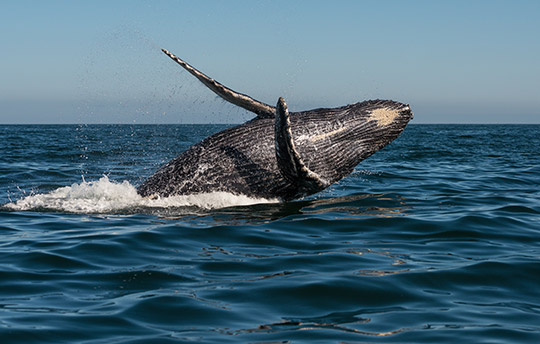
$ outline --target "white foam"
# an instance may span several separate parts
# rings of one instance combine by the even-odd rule
[[[11,203],[6,204],[5,207],[15,210],[23,211],[34,210],[51,210],[75,213],[109,213],[138,208],[162,208],[195,207],[206,209],[214,209],[235,206],[243,206],[261,203],[272,203],[278,200],[259,199],[241,195],[236,195],[225,192],[216,192],[201,194],[176,196],[153,199],[143,198],[136,192],[136,188],[127,181],[119,182],[110,181],[106,175],[96,181],[87,182],[83,179],[82,183],[75,183],[70,186],[62,187],[48,193],[30,195]]]

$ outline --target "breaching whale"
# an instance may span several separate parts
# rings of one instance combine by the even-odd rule
[[[413,116],[409,105],[389,100],[370,100],[336,108],[322,108],[298,112],[289,112],[284,99],[279,97],[276,108],[234,91],[207,76],[163,48],[162,51],[222,98],[256,114],[255,118],[245,123],[219,132],[192,146],[162,167],[139,186],[137,190],[142,197],[161,197],[222,191],[260,198],[277,198],[285,201],[299,198],[319,192],[351,173],[356,165],[385,146],[398,137]]]

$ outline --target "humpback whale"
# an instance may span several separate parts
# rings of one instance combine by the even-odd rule
[[[298,112],[289,112],[285,100],[280,97],[274,107],[232,90],[199,71],[167,50],[161,49],[164,53],[203,83],[207,87],[225,100],[256,114],[255,118],[237,126],[219,132],[192,146],[162,167],[139,186],[137,190],[142,197],[161,197],[222,191],[260,198],[275,198],[287,201],[317,193],[350,174],[359,163],[385,146],[398,137],[413,116],[409,105],[390,100],[369,100],[335,108],[321,108]]]

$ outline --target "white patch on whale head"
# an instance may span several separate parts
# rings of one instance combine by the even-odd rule
[[[372,110],[368,118],[369,121],[376,121],[377,126],[385,126],[393,122],[398,115],[399,114],[399,110],[392,109],[386,108],[377,108],[379,109]]]

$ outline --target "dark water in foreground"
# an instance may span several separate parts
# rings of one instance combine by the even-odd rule
[[[132,189],[161,164],[200,139],[222,128],[218,126],[0,126],[0,205],[0,278],[0,343],[180,343],[184,342],[277,343],[387,343],[540,343],[540,126],[410,125],[399,139],[358,166],[354,174],[316,197],[286,204],[269,202],[254,204],[252,200],[225,195],[172,199],[153,202],[139,199]]]

